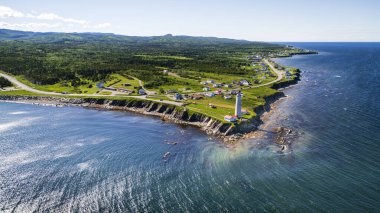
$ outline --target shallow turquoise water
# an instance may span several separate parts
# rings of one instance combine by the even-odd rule
[[[260,141],[250,140],[236,147],[227,147],[196,129],[163,122],[159,119],[127,113],[70,108],[58,108],[12,103],[0,103],[0,211],[9,212],[51,211],[76,212],[103,211],[122,212],[236,212],[259,211],[375,211],[379,209],[380,189],[380,100],[379,78],[380,66],[380,44],[322,44],[304,43],[295,45],[321,51],[320,55],[294,57],[290,59],[278,59],[280,63],[302,68],[303,76],[300,84],[284,91],[289,97],[281,102],[279,108],[281,116],[278,120],[280,124],[297,128],[303,135],[295,145],[291,154],[281,155],[276,153],[273,143],[266,139]],[[163,153],[170,151],[171,155],[167,161],[162,160]],[[175,141],[177,145],[166,144]]]

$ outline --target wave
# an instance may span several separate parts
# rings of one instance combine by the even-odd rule
[[[17,115],[26,114],[29,112],[25,111],[16,111],[14,112],[9,112],[8,115]]]
[[[18,121],[14,121],[2,124],[0,124],[0,133],[8,131],[18,127],[26,126],[30,126],[35,121],[41,118],[42,117],[26,117],[28,118],[24,118]]]

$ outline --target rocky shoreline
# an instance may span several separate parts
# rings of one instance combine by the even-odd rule
[[[114,100],[102,98],[73,98],[33,96],[0,96],[0,101],[26,103],[55,106],[59,107],[64,106],[72,106],[88,108],[124,111],[128,111],[146,115],[161,117],[162,120],[184,125],[196,126],[208,134],[218,137],[227,143],[234,143],[242,139],[247,137],[248,133],[255,131],[263,122],[261,118],[264,113],[271,110],[271,105],[281,98],[285,97],[285,94],[281,91],[265,98],[266,105],[257,106],[254,110],[257,115],[249,119],[243,120],[238,124],[234,125],[230,123],[226,123],[203,114],[191,112],[184,107],[175,106],[148,100],[126,99],[128,100]],[[284,88],[297,83],[300,79],[300,72],[298,72],[295,79],[287,82],[281,82],[272,86],[272,88],[277,89]]]

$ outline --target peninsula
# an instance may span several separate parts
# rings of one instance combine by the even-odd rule
[[[135,37],[110,34],[88,33],[41,33],[7,30],[0,30],[0,100],[44,102],[131,111],[161,116],[163,120],[172,120],[176,122],[199,126],[209,133],[233,140],[241,134],[255,130],[261,123],[260,116],[272,102],[285,95],[278,89],[297,82],[300,76],[300,72],[297,68],[285,67],[272,61],[271,58],[291,56],[297,54],[313,54],[317,52],[300,49],[290,46],[248,41],[206,37],[175,36],[170,35],[151,37]]]

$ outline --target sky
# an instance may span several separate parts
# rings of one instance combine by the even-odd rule
[[[258,41],[298,42],[307,41],[380,41],[380,0],[242,0],[122,0],[0,0],[0,28],[45,32],[99,32],[141,36],[150,36],[170,34],[177,35],[204,36],[210,36]]]

